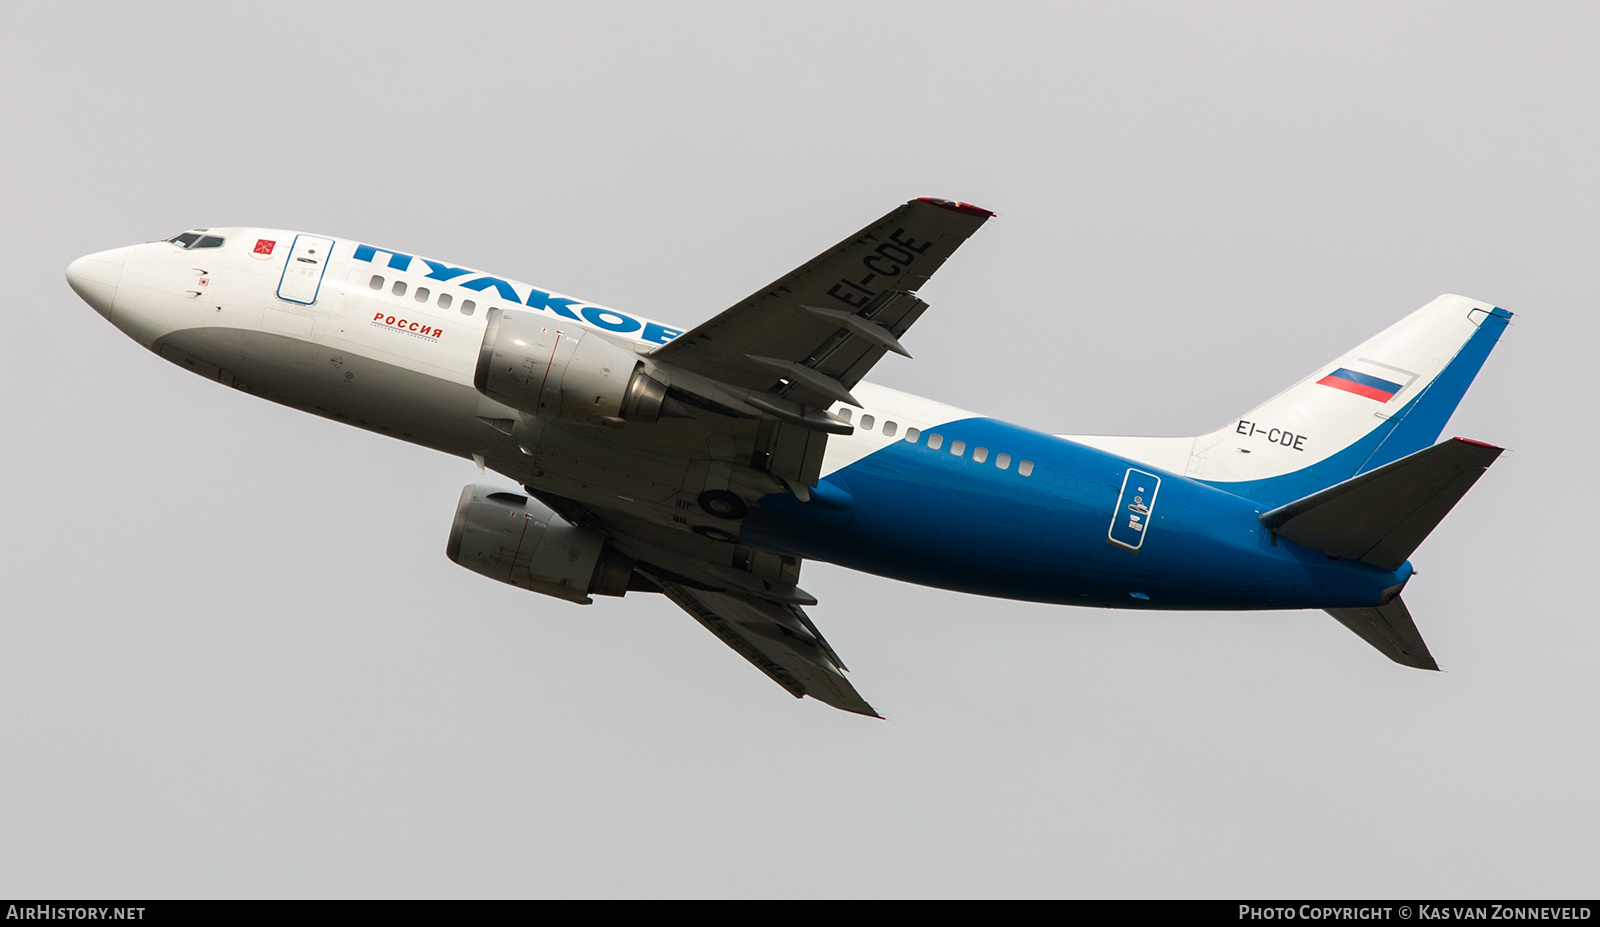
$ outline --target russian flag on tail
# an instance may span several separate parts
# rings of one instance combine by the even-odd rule
[[[1386,402],[1403,388],[1403,384],[1393,382],[1382,378],[1341,367],[1316,382],[1321,385],[1329,386],[1381,402]]]

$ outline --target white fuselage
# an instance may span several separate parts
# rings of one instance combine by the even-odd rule
[[[161,241],[96,253],[73,263],[69,276],[80,295],[127,335],[166,359],[206,377],[323,416],[462,456],[494,461],[511,451],[504,433],[480,422],[516,420],[515,411],[473,390],[472,379],[490,308],[540,308],[554,325],[595,330],[645,353],[682,332],[656,321],[471,270],[325,236],[262,228],[207,229],[223,246],[196,250]],[[855,433],[828,440],[822,473],[834,472],[917,429],[973,414],[952,406],[863,382],[854,389],[865,410],[854,410]],[[316,281],[296,281],[296,241],[331,242]]]

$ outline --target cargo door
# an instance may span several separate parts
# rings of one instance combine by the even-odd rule
[[[1161,480],[1158,476],[1141,470],[1130,468],[1126,473],[1108,532],[1108,540],[1115,544],[1136,551],[1142,546],[1152,519]]]

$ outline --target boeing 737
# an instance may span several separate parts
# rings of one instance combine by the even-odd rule
[[[1052,435],[865,382],[865,374],[889,351],[909,356],[901,341],[928,307],[918,289],[993,213],[965,203],[927,198],[910,201],[720,314],[687,330],[462,266],[335,236],[261,228],[210,228],[88,255],[67,267],[71,289],[122,332],[166,360],[239,391],[467,459],[513,480],[518,489],[478,484],[463,489],[445,547],[450,560],[481,575],[574,604],[632,592],[663,594],[791,694],[875,717],[805,608],[817,604],[798,584],[806,558],[969,594],[1069,605],[1159,610],[1323,609],[1397,664],[1438,669],[1401,598],[1416,548],[1500,454],[1498,446],[1439,436],[1512,314],[1461,296],[1443,295],[1234,420],[1196,437]]]

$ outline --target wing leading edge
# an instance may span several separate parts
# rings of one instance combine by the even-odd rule
[[[654,351],[651,357],[725,384],[765,392],[809,408],[825,408],[838,401],[856,404],[849,391],[887,351],[909,355],[898,341],[927,307],[914,293],[993,212],[962,203],[923,197],[906,203],[763,289]]]

